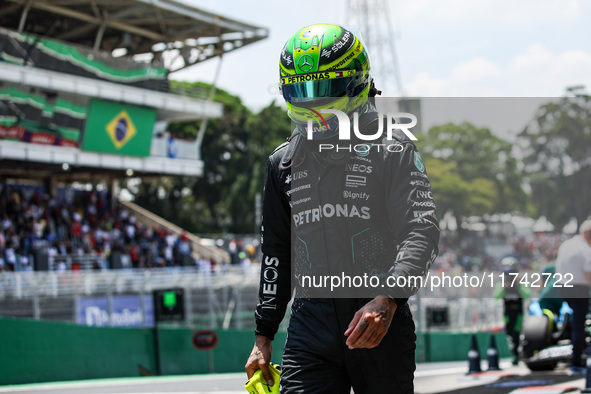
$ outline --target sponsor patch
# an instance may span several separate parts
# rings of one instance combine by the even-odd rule
[[[423,164],[419,153],[418,152],[414,152],[414,162],[415,166],[420,172],[424,172],[425,170],[424,164]]]
[[[367,179],[365,176],[361,176],[348,174],[346,177],[345,187],[352,187],[356,188],[359,187],[366,186]]]

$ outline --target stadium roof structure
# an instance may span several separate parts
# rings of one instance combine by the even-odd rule
[[[151,148],[140,154],[94,148],[88,136],[100,134],[106,139],[105,129],[98,130],[95,102],[101,104],[104,111],[106,102],[115,103],[128,111],[133,123],[143,116],[130,114],[133,108],[147,108],[154,112],[156,125],[177,121],[199,121],[223,116],[223,104],[210,101],[211,92],[195,87],[176,86],[168,80],[170,73],[225,54],[268,37],[268,29],[222,16],[173,0],[0,0],[0,178],[50,178],[66,181],[84,181],[104,178],[115,179],[136,176],[201,176],[203,172],[200,139],[193,141],[176,140],[178,155],[170,156],[166,129],[154,126]],[[119,131],[114,125],[110,137],[118,150]],[[130,124],[120,112],[116,119],[109,115],[118,126]],[[49,138],[45,129],[35,129],[39,126],[51,126]],[[34,121],[24,124],[21,119]],[[142,126],[143,131],[152,126]]]
[[[172,72],[224,54],[267,37],[268,29],[221,16],[174,0],[2,0],[0,10],[0,25],[13,30],[39,35],[110,53],[118,50],[120,55],[133,56],[146,55],[148,61],[164,66]]]

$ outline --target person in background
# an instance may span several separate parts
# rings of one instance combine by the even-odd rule
[[[519,283],[520,279],[516,259],[513,257],[504,257],[501,262],[504,273],[503,285],[497,293],[497,299],[503,299],[504,309],[504,316],[505,330],[510,348],[513,354],[512,365],[518,365],[519,359],[519,348],[520,336],[523,319],[523,299],[529,297],[526,288]]]
[[[556,260],[557,283],[561,285],[560,294],[573,311],[573,324],[571,332],[571,338],[573,346],[573,354],[571,364],[571,374],[584,374],[586,369],[583,363],[582,356],[586,346],[585,339],[585,323],[587,314],[589,310],[589,287],[591,283],[591,219],[587,219],[580,225],[578,234],[563,242],[559,248]]]

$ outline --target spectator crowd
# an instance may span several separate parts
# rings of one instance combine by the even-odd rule
[[[191,258],[191,244],[186,235],[178,236],[162,229],[145,225],[139,222],[134,214],[119,204],[114,204],[107,190],[84,190],[72,188],[60,188],[56,196],[50,196],[42,186],[0,184],[0,271],[25,271],[34,269],[36,259],[45,253],[50,264],[49,269],[59,270],[168,267],[196,265],[209,268],[213,271],[226,269],[223,265],[210,260]],[[459,275],[464,272],[501,270],[500,259],[494,259],[485,252],[482,240],[470,233],[460,239],[455,235],[444,235],[440,239],[439,254],[433,266],[434,272],[444,272]],[[554,261],[558,247],[568,236],[555,233],[531,233],[533,234],[506,239],[521,270],[536,270]],[[238,239],[231,239],[225,246],[231,258],[231,264],[242,266],[242,270],[246,272],[252,260],[256,260],[255,242],[245,243]]]
[[[454,235],[442,235],[439,244],[439,254],[433,265],[434,272],[445,272],[460,275],[466,272],[481,271],[493,272],[503,270],[501,258],[495,258],[485,252],[486,239],[473,234],[467,234],[461,239]],[[565,234],[540,232],[507,238],[503,243],[512,251],[503,257],[514,257],[516,262],[516,269],[527,271],[531,270],[538,271],[555,261],[558,248],[562,242],[571,236]]]
[[[35,262],[42,254],[47,254],[53,269],[61,270],[70,269],[74,270],[81,269],[83,264],[90,264],[93,269],[118,268],[138,268],[165,267],[197,264],[191,257],[191,245],[186,235],[178,236],[162,229],[150,227],[139,223],[136,217],[126,209],[118,204],[111,205],[111,198],[108,192],[93,190],[60,189],[58,196],[53,197],[43,191],[42,187],[15,187],[0,184],[0,271],[21,271],[32,270]]]

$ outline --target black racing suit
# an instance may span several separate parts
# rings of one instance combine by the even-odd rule
[[[392,287],[386,286],[354,292],[332,292],[302,283],[304,274],[321,278],[327,275],[338,275],[352,265],[356,267],[350,274],[368,273],[381,278],[424,277],[437,254],[439,231],[430,184],[419,155],[413,143],[401,133],[386,143],[397,147],[390,149],[373,145],[357,154],[356,144],[344,144],[344,150],[319,152],[319,144],[302,139],[289,167],[285,168],[285,157],[294,143],[284,144],[275,150],[268,160],[263,202],[262,250],[263,254],[255,333],[273,339],[295,289],[295,296],[282,363],[281,393],[349,393],[352,386],[356,393],[412,393],[415,364],[415,326],[406,300],[419,289],[416,285]],[[398,306],[387,335],[376,348],[348,350],[344,333],[356,312],[378,293],[396,299]]]

